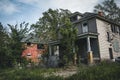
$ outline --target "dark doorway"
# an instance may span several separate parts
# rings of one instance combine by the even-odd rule
[[[77,40],[76,44],[78,48],[77,57],[77,61],[78,65],[80,62],[83,63],[87,63],[87,45],[86,41],[87,43],[86,38],[82,38],[82,39]]]
[[[113,53],[112,48],[109,48],[110,59],[113,59]]]

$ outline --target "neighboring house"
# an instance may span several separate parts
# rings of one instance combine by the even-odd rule
[[[23,44],[24,49],[22,53],[22,57],[24,57],[31,62],[37,63],[41,62],[41,55],[45,53],[46,51],[45,45],[41,44],[39,43],[41,43],[37,37],[31,34],[29,34],[29,35],[21,40],[21,41]]]
[[[73,24],[75,24],[78,29],[78,40],[76,42],[77,47],[78,45],[77,60],[83,61],[84,63],[88,56],[88,53],[92,53],[93,55],[93,60],[95,61],[108,60],[113,59],[119,56],[120,56],[120,24],[119,24],[104,17],[100,11],[98,14],[86,12],[87,13],[82,14],[78,12],[76,12],[72,14],[70,18]],[[59,45],[59,40],[57,41],[51,41],[49,44],[49,54],[52,56],[57,55],[59,56],[61,52],[61,49]]]

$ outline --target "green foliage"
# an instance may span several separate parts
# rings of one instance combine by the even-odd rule
[[[15,69],[17,70],[13,69],[4,69],[0,70],[0,80],[120,80],[120,75],[119,77],[120,71],[120,64],[116,63],[109,63],[103,62],[101,63],[96,65],[90,66],[80,66],[77,73],[71,76],[63,78],[62,76],[56,76],[52,73],[59,71],[59,69],[43,69],[45,68],[41,69]]]
[[[43,13],[43,17],[41,17],[37,23],[32,25],[32,26],[35,30],[36,35],[38,35],[40,39],[40,41],[44,41],[47,42],[51,41],[60,40],[60,46],[61,46],[63,50],[62,49],[63,53],[63,56],[62,56],[64,60],[63,61],[67,62],[65,63],[70,62],[74,59],[72,59],[74,54],[73,53],[73,49],[77,34],[77,30],[72,24],[70,21],[69,17],[71,13],[69,10],[58,9],[54,10],[50,9],[49,10]],[[61,52],[60,54],[62,54]]]
[[[29,24],[24,22],[20,24],[20,25],[19,27],[16,23],[16,25],[12,25],[8,24],[9,27],[11,31],[9,32],[3,27],[1,23],[0,24],[0,38],[1,36],[0,43],[0,67],[4,68],[8,67],[12,67],[16,64],[20,63],[23,59],[21,59],[22,49],[22,43],[20,42],[23,37],[29,32],[28,25]]]
[[[24,23],[19,24],[21,25],[15,24],[17,25],[12,25],[8,24],[9,27],[11,31],[9,34],[10,36],[10,43],[11,55],[15,63],[20,63],[22,59],[21,58],[22,50],[23,52],[21,40],[25,37],[26,33],[27,35],[30,30],[29,28],[28,30],[28,23],[22,22]]]
[[[10,38],[8,34],[6,29],[3,27],[1,23],[0,24],[0,67],[5,68],[6,67],[10,67],[12,63],[11,60],[11,56],[12,58],[11,53],[10,46],[9,42]]]
[[[120,22],[120,7],[116,5],[118,4],[115,3],[115,0],[107,0],[103,1],[101,4],[97,4],[94,8],[94,12],[96,12],[103,11],[105,16],[108,18],[117,22]]]
[[[3,72],[1,73],[0,74],[0,80],[63,80],[63,78],[58,76],[55,76],[51,73],[56,71],[54,70],[56,69],[17,69],[15,70],[9,69],[5,70],[0,70]]]
[[[77,38],[77,28],[73,26],[69,19],[70,18],[65,18],[65,20],[63,21],[65,21],[63,26],[60,27],[60,33],[62,37],[60,40],[60,46],[61,46],[63,50],[62,49],[63,53],[62,52],[63,56],[63,61],[65,61],[65,63],[69,63],[68,64],[72,62],[74,59],[73,60],[74,56],[75,51],[74,53],[73,49],[75,46],[75,42]]]
[[[79,72],[76,74],[75,74],[68,78],[68,80],[119,80],[120,78],[119,74],[120,72],[120,64],[114,63],[109,63],[103,62],[99,64],[94,66],[89,67],[87,66],[81,67],[79,68]]]
[[[69,16],[71,12],[67,10],[59,9],[61,10],[56,9],[56,10],[49,9],[49,10],[43,13],[43,17],[41,17],[37,23],[32,25],[31,27],[33,28],[37,36],[39,36],[41,42],[42,41],[48,42],[50,40],[55,40],[59,38],[58,35],[59,27],[61,24],[62,26],[64,22],[63,19],[64,18]]]

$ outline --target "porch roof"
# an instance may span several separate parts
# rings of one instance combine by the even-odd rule
[[[87,38],[89,36],[91,38],[98,38],[99,33],[82,33],[84,34],[79,34],[78,37],[78,39]]]
[[[52,45],[56,45],[60,43],[60,41],[58,40],[54,40],[56,41],[49,41],[49,44]]]

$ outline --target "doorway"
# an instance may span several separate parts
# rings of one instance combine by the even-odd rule
[[[110,59],[113,59],[113,53],[112,48],[109,48],[109,51]]]

